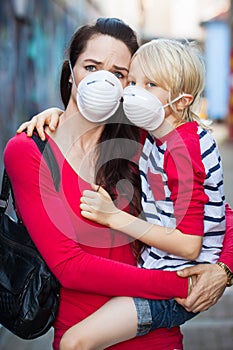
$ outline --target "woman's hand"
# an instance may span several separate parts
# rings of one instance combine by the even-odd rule
[[[184,307],[187,311],[192,312],[198,312],[207,310],[216,303],[223,293],[226,287],[227,279],[226,274],[223,269],[216,264],[202,264],[195,266],[186,268],[183,270],[177,271],[177,274],[182,277],[188,277],[196,275],[195,282],[191,291],[190,295],[185,299],[176,298],[176,301]]]
[[[102,187],[98,185],[92,184],[91,186],[93,190],[85,190],[81,198],[81,202],[80,207],[82,216],[90,220],[109,227],[111,224],[111,220],[114,216],[120,212],[114,204],[109,194]]]
[[[55,107],[47,109],[33,117],[30,121],[25,122],[21,124],[16,133],[20,133],[23,132],[26,128],[27,136],[31,137],[33,133],[33,131],[36,127],[38,134],[42,140],[45,140],[45,136],[44,131],[45,125],[48,125],[49,129],[53,132],[57,127],[59,122],[59,119],[60,115],[64,112],[60,109]]]

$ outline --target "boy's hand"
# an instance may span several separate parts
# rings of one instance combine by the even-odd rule
[[[98,185],[92,184],[91,186],[93,190],[86,190],[84,191],[80,201],[81,201],[80,207],[82,216],[88,219],[109,227],[111,222],[111,218],[115,215],[119,213],[120,211],[114,204],[110,196],[107,191],[105,191],[102,187]]]
[[[33,117],[32,119],[28,121],[21,124],[16,133],[20,133],[23,132],[26,128],[27,136],[31,137],[33,133],[34,129],[36,129],[38,133],[38,134],[43,141],[45,140],[45,135],[44,131],[46,124],[52,132],[57,128],[59,122],[59,118],[63,111],[58,108],[49,108]]]

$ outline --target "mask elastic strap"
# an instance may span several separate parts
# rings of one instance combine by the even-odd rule
[[[180,99],[185,96],[188,96],[186,95],[188,94],[184,93],[178,96],[174,99],[168,103],[162,106],[165,108],[172,104],[176,102]]]
[[[77,85],[76,84],[74,75],[72,67],[71,62],[72,61],[68,60],[70,70],[73,82],[74,82],[76,89],[77,87]]]

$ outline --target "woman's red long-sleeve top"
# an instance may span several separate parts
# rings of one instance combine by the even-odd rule
[[[224,239],[222,251],[218,260],[224,263],[233,271],[233,211],[227,203],[226,208],[226,233]]]
[[[187,297],[187,280],[178,277],[175,272],[165,272],[135,268],[136,263],[127,237],[123,234],[86,220],[81,216],[79,206],[81,194],[84,189],[90,188],[88,184],[78,176],[66,160],[55,143],[49,137],[48,139],[60,169],[61,179],[60,190],[56,192],[50,171],[35,142],[23,133],[13,137],[7,144],[4,154],[5,167],[10,178],[15,198],[18,214],[26,226],[34,242],[50,268],[61,284],[61,293],[59,310],[55,324],[55,335],[54,348],[58,349],[59,340],[66,329],[83,319],[100,307],[112,296],[133,296],[158,299],[172,298],[176,296]],[[177,348],[181,342],[182,338],[178,328],[168,329],[160,329],[152,332],[147,335],[110,347],[117,350],[148,349],[167,350]]]

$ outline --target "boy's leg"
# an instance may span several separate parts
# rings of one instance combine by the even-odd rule
[[[197,315],[197,313],[189,312],[182,306],[175,301],[174,299],[169,299],[171,300],[149,300],[152,316],[152,330],[163,327],[170,328],[178,326],[180,326]]]
[[[135,305],[133,299],[128,297],[115,297],[111,299],[98,310],[94,313],[79,323],[70,328],[63,336],[60,345],[60,350],[101,350],[112,345],[135,337],[137,332],[137,314]]]
[[[140,336],[158,328],[169,328],[181,325],[198,314],[187,311],[173,299],[167,300],[152,300],[148,299],[134,298],[134,300],[138,315],[138,327],[137,336]],[[140,314],[145,316],[145,309],[148,313],[149,308],[149,315],[147,318],[148,322],[146,323],[145,317],[140,318]]]

